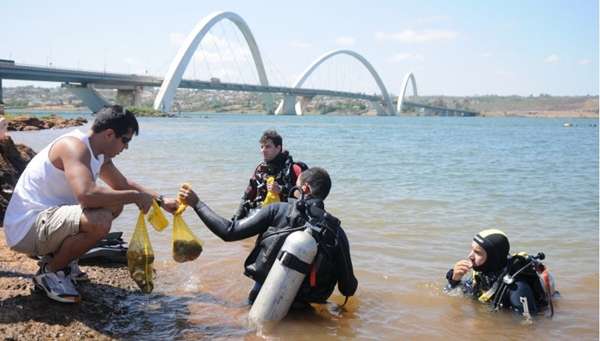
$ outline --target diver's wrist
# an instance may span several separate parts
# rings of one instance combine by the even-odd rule
[[[164,205],[164,196],[162,195],[158,195],[155,199],[155,200],[157,203],[159,207],[163,207]]]

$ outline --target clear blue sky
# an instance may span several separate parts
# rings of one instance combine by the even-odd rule
[[[321,54],[339,48],[351,49],[365,56],[379,73],[390,92],[399,93],[404,74],[412,71],[416,77],[420,94],[469,95],[481,94],[520,95],[547,93],[554,95],[597,95],[599,87],[599,45],[598,0],[559,1],[353,1],[167,1],[58,1],[3,0],[0,4],[1,31],[0,58],[10,58],[17,62],[132,73],[145,73],[163,76],[185,37],[202,18],[216,11],[233,11],[242,16],[252,30],[265,60],[271,83],[289,85]],[[247,81],[256,77],[240,35],[231,25],[224,23],[214,29],[213,36],[203,44],[188,69],[185,78],[204,78],[218,76],[227,81]],[[378,92],[373,81],[358,63],[343,57],[326,63],[311,81],[311,86],[330,87],[352,91]],[[4,86],[27,84],[22,82],[4,81]],[[230,58],[234,50],[239,56]]]

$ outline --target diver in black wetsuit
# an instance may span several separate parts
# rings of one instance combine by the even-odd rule
[[[459,287],[462,292],[475,298],[482,302],[488,302],[493,304],[495,308],[504,307],[512,309],[520,313],[535,314],[548,303],[546,299],[547,296],[535,272],[528,267],[524,267],[518,255],[509,258],[509,251],[510,247],[508,238],[502,231],[494,229],[482,231],[474,237],[468,259],[460,260],[447,272],[446,277],[448,281],[446,292]],[[515,276],[512,281],[502,281],[505,275],[515,275],[517,264],[521,264],[522,268],[528,270]]]
[[[295,231],[303,229],[307,220],[315,219],[325,223],[327,232],[319,243],[318,253],[296,297],[296,302],[307,302],[324,303],[333,292],[336,282],[340,292],[347,297],[354,295],[358,284],[353,272],[348,240],[338,219],[325,212],[323,201],[329,193],[331,186],[331,179],[323,168],[313,167],[301,173],[297,181],[297,188],[303,192],[306,199],[272,204],[262,209],[252,217],[242,220],[228,220],[213,212],[204,202],[200,201],[193,190],[181,187],[179,194],[180,198],[193,208],[205,225],[216,235],[225,241],[235,241],[258,235],[255,246],[245,261],[245,275],[255,280],[256,284],[249,294],[249,302],[253,303],[287,235]]]
[[[278,195],[280,201],[286,201],[290,195],[291,188],[295,186],[297,179],[303,170],[308,168],[306,164],[301,161],[295,162],[289,152],[283,149],[283,138],[274,130],[266,130],[259,140],[261,153],[263,157],[263,161],[258,164],[254,171],[242,196],[240,204],[233,217],[238,219],[242,219],[250,215],[254,211],[260,209],[268,191],[270,191]],[[268,177],[273,177],[274,181],[271,185],[267,181]]]

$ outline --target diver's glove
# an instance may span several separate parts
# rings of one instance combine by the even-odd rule
[[[452,279],[453,277],[453,269],[451,269],[447,272],[446,277],[447,280],[452,289],[461,283],[461,280],[456,281]]]

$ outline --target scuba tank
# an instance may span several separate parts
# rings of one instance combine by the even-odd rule
[[[492,303],[495,310],[502,306],[502,300],[508,288],[514,283],[517,278],[521,278],[527,282],[531,288],[536,302],[549,307],[551,318],[554,314],[553,297],[558,294],[554,280],[547,268],[542,262],[545,258],[545,254],[541,252],[534,256],[529,255],[523,251],[510,257],[508,266],[505,272],[493,287],[495,296]]]
[[[286,315],[294,300],[305,277],[309,272],[311,263],[313,262],[318,250],[317,243],[312,234],[312,227],[307,227],[306,229],[292,233],[287,237],[256,298],[249,313],[249,318],[252,323],[259,324],[269,321],[275,322],[281,320]]]

